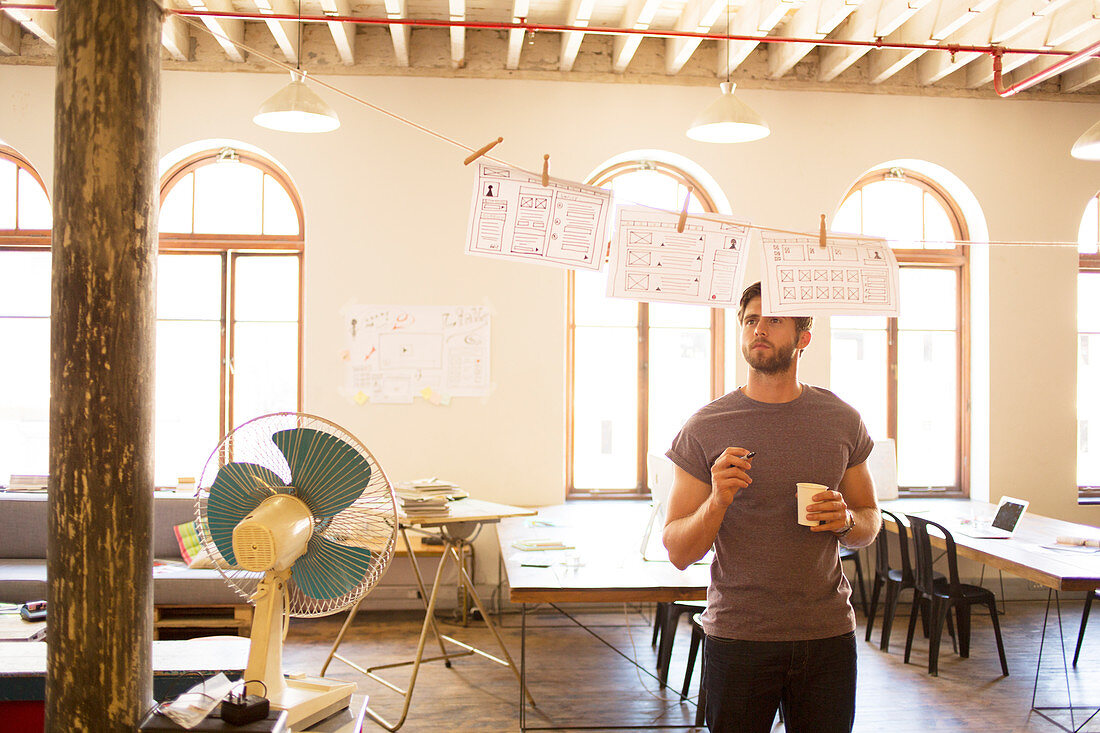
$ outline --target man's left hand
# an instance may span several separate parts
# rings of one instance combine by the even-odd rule
[[[809,526],[812,532],[840,532],[849,526],[849,520],[848,507],[842,494],[838,491],[830,490],[818,493],[813,497],[814,503],[807,506],[807,519],[824,523]]]

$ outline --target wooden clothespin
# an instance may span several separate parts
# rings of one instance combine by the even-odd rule
[[[677,233],[683,233],[686,223],[689,202],[694,190],[694,187],[689,187],[677,224]]]
[[[544,154],[544,158],[542,172],[542,180],[541,182],[543,187],[549,187],[549,177],[548,166],[549,154]]]
[[[503,141],[503,137],[499,137],[494,141],[492,141],[472,153],[464,159],[464,165],[468,165],[488,152]]]
[[[827,247],[826,220],[826,215],[821,213],[820,217],[819,246],[823,249]]]

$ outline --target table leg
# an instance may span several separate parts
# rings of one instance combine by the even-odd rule
[[[1031,709],[1045,719],[1067,733],[1079,733],[1100,711],[1098,706],[1080,725],[1076,725],[1075,714],[1076,710],[1087,711],[1093,706],[1074,706],[1072,700],[1072,691],[1069,678],[1069,667],[1066,656],[1060,609],[1060,597],[1058,592],[1050,589],[1048,595],[1034,684]],[[1068,706],[1039,706],[1035,705],[1050,608],[1052,597],[1055,603],[1062,657],[1062,663],[1067,695]],[[1063,723],[1053,718],[1045,711],[1068,710],[1070,717],[1070,727],[1066,727]]]
[[[407,529],[402,525],[400,529],[416,580],[420,598],[426,607],[428,594],[426,593],[418,563],[407,534]],[[442,637],[435,623],[434,614],[429,613],[428,615],[431,621],[431,627],[433,632],[437,639],[440,648],[441,654],[446,655],[447,653],[443,643]],[[452,666],[448,658],[445,662],[446,667]],[[440,568],[444,563],[444,557],[440,557]]]
[[[516,666],[509,653],[503,639],[492,621],[477,592],[473,582],[463,566],[457,550],[453,544],[449,544],[448,549],[457,563],[462,580],[481,615],[485,624],[496,640],[504,656],[506,661],[499,660],[481,651],[457,641],[449,637],[445,637],[449,640],[474,652],[510,667],[515,674],[522,690],[531,704],[535,705],[533,698],[525,687],[523,677],[520,671]]]

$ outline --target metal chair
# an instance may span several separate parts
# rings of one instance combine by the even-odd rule
[[[899,568],[890,567],[889,536],[885,529],[885,521],[875,543],[875,570],[866,629],[865,640],[870,642],[880,594],[885,585],[885,593],[879,650],[888,651],[893,622],[901,592],[915,587],[915,580],[910,555],[910,542],[907,526],[899,516],[887,510],[880,510],[883,515],[890,518],[896,526],[899,543]],[[920,602],[920,594],[914,592],[914,603],[920,608],[923,633],[927,637],[929,632],[928,621],[928,604]],[[933,581],[942,581],[945,577],[942,573],[933,572]],[[949,622],[949,631],[954,638],[954,630]]]
[[[1080,653],[1083,640],[1092,602],[1095,597],[1100,597],[1100,589],[1088,592],[1086,596],[1075,652],[1073,659],[1072,666],[1076,667]]]
[[[849,548],[841,545],[839,549],[840,558],[842,562],[853,561],[858,585],[861,610],[866,618],[869,612],[867,596],[865,588],[862,568],[860,554],[859,550],[855,548]]]
[[[977,604],[986,606],[990,613],[1003,675],[1009,675],[993,592],[979,586],[959,582],[956,544],[950,532],[939,524],[918,516],[906,515],[913,534],[915,562],[915,585],[918,595],[930,601],[930,623],[928,672],[937,676],[940,643],[944,622],[951,609],[955,609],[960,657],[969,657],[970,624],[970,606]],[[948,574],[946,579],[934,580],[932,568],[933,559],[929,528],[934,526],[945,539]],[[909,662],[917,617],[920,612],[915,602],[910,616],[904,661]]]
[[[676,601],[671,603],[658,603],[656,614],[653,642],[658,644],[657,667],[657,676],[662,685],[666,685],[671,659],[673,645],[680,617],[684,614],[696,614],[705,610],[705,603],[699,602]]]

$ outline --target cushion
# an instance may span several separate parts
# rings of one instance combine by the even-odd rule
[[[45,494],[7,493],[0,493],[0,558],[45,559],[46,553],[48,518],[48,502]]]

